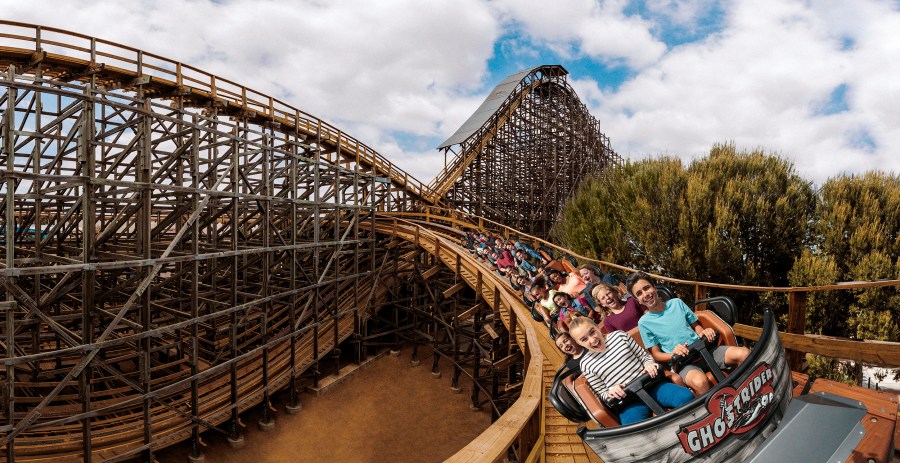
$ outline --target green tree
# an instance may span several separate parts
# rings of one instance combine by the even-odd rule
[[[817,206],[812,245],[809,252],[795,263],[789,279],[790,284],[797,286],[831,284],[841,281],[866,281],[897,278],[900,273],[900,178],[894,175],[877,172],[870,172],[860,176],[840,176],[828,180],[821,189]],[[808,305],[807,331],[840,336],[893,341],[900,341],[900,327],[897,322],[900,312],[900,295],[894,286],[859,290],[834,292],[841,294],[829,297],[811,296]]]
[[[790,162],[759,150],[739,152],[730,144],[714,146],[707,157],[694,161],[686,169],[678,159],[667,157],[630,162],[603,178],[587,182],[564,208],[555,231],[560,242],[577,252],[616,261],[622,264],[680,278],[754,285],[785,285],[787,273],[806,246],[809,225],[816,204],[814,192],[809,183],[796,174]],[[749,319],[751,310],[741,314]]]
[[[565,206],[554,231],[562,243],[580,254],[620,262],[625,265],[643,268],[653,271],[663,271],[673,267],[684,269],[678,248],[677,229],[679,210],[683,202],[670,199],[682,197],[686,183],[685,170],[678,158],[659,158],[626,163],[610,172],[602,179],[588,180]]]
[[[816,334],[836,335],[846,331],[848,315],[848,310],[834,310],[835,307],[849,307],[852,298],[848,291],[816,291],[807,294],[806,332]],[[797,258],[788,275],[788,279],[791,285],[798,286],[819,286],[832,285],[840,281],[841,272],[832,257],[815,253],[808,249],[804,249],[801,255]]]
[[[681,222],[681,235],[696,254],[694,264],[702,278],[711,281],[752,285],[783,285],[787,283],[787,271],[806,246],[808,240],[807,225],[812,219],[815,206],[815,195],[811,185],[797,174],[789,161],[762,151],[737,152],[733,144],[714,145],[708,157],[692,163],[688,173],[687,203]]]

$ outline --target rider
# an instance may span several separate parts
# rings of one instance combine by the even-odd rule
[[[581,298],[574,299],[568,294],[562,291],[557,291],[552,297],[553,302],[558,308],[558,312],[550,314],[551,318],[556,318],[558,321],[557,325],[560,330],[564,332],[568,331],[568,323],[572,315],[576,313],[581,315],[588,316],[592,314],[591,310]]]
[[[545,322],[549,328],[553,322],[551,318],[551,314],[556,314],[559,310],[553,301],[553,297],[556,293],[554,289],[549,289],[546,281],[544,277],[540,276],[534,279],[531,286],[531,294],[537,302],[535,307],[541,314]]]
[[[624,389],[628,383],[645,373],[653,377],[663,373],[651,356],[623,331],[614,331],[605,338],[594,321],[587,317],[574,317],[569,324],[569,334],[580,345],[588,350],[581,358],[581,371],[595,394],[603,400],[618,399],[626,397]],[[688,389],[663,380],[646,390],[661,406],[673,408],[678,407],[694,398]],[[622,425],[642,420],[650,416],[650,408],[639,400],[634,400],[625,405],[619,413],[619,420]]]
[[[688,354],[688,345],[702,337],[711,343],[717,335],[711,327],[704,329],[699,323],[697,317],[681,299],[673,298],[665,302],[659,297],[653,280],[645,272],[634,272],[626,279],[626,287],[641,304],[648,308],[648,312],[641,317],[638,324],[643,343],[648,347],[654,359],[659,362],[671,362],[674,354],[683,356]],[[719,346],[710,352],[720,368],[739,366],[751,352],[746,347],[728,346]],[[711,386],[702,367],[696,364],[684,365],[678,372],[688,386],[698,395],[705,393]]]
[[[575,342],[568,333],[562,332],[556,336],[555,343],[558,348],[566,355],[566,365],[569,369],[580,368],[580,359],[586,351],[583,347]]]
[[[633,296],[623,302],[621,293],[618,287],[610,286],[604,282],[600,282],[595,285],[592,291],[592,295],[597,302],[597,308],[603,315],[603,324],[607,332],[619,330],[626,332],[638,326],[638,321],[644,313],[644,310]]]

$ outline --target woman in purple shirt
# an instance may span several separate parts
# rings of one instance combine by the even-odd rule
[[[603,324],[608,333],[619,330],[626,332],[638,326],[638,321],[645,311],[637,302],[635,298],[630,298],[623,302],[621,298],[622,296],[619,289],[602,282],[595,285],[592,291],[592,295],[597,303],[597,308],[601,309],[605,316]]]

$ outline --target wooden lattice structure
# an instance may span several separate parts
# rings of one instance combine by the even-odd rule
[[[620,158],[612,149],[608,138],[601,132],[599,121],[592,116],[566,80],[567,72],[561,65],[539,67],[510,76],[494,89],[482,105],[459,130],[440,146],[447,160],[444,169],[430,185],[436,195],[443,196],[450,208],[479,215],[538,236],[547,237],[563,205],[584,178],[602,174],[607,168],[620,162]]]
[[[0,274],[3,362],[0,437],[4,461],[114,461],[137,457],[150,462],[153,450],[192,436],[196,447],[200,429],[214,429],[239,440],[238,413],[260,404],[264,423],[270,420],[269,396],[333,353],[341,342],[360,330],[373,300],[383,297],[375,286],[376,267],[385,249],[369,231],[377,209],[405,209],[423,199],[422,185],[356,140],[324,122],[276,100],[202,71],[132,48],[55,29],[5,22],[0,23],[0,107],[3,111],[0,126],[0,244],[4,257]]]

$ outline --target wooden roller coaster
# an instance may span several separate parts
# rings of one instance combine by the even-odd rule
[[[400,342],[428,343],[457,367],[452,386],[465,374],[473,381],[473,407],[490,403],[495,421],[491,427],[452,458],[456,461],[592,461],[598,458],[546,400],[546,391],[562,356],[507,283],[458,245],[459,230],[479,229],[527,239],[572,254],[523,231],[545,236],[559,206],[581,179],[619,161],[599,127],[565,82],[565,69],[547,65],[512,76],[483,113],[443,145],[454,157],[430,186],[420,182],[365,145],[323,121],[268,96],[181,63],[115,43],[54,28],[0,21],[0,173],[0,247],[5,252],[0,273],[0,342],[3,352],[0,440],[2,461],[151,461],[155,450],[189,438],[198,457],[201,431],[219,432],[239,441],[242,412],[258,406],[263,426],[273,421],[272,394],[286,389],[289,407],[295,405],[298,382],[318,382],[322,362],[340,362],[341,346],[351,346],[357,363],[374,347]],[[788,349],[894,367],[900,366],[899,345],[816,337],[802,334],[803,293],[872,285],[900,285],[900,280],[822,288],[728,288],[791,293],[790,325],[781,340]],[[866,436],[849,461],[887,461],[893,456],[897,397],[819,380],[809,387],[847,391],[867,405]],[[533,152],[553,161],[547,177],[535,176]],[[677,280],[704,296],[722,285]],[[752,340],[760,336],[759,328],[735,325],[736,335]],[[520,185],[508,177],[516,171],[530,174]]]

